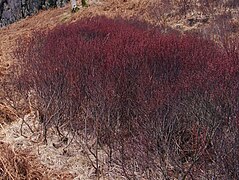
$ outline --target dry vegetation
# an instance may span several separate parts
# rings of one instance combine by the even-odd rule
[[[90,6],[82,9],[73,15],[70,11],[70,5],[60,9],[51,9],[47,11],[43,11],[36,15],[25,19],[0,29],[0,137],[0,179],[89,179],[97,179],[96,175],[108,179],[129,179],[129,177],[123,177],[124,171],[119,165],[112,166],[110,171],[105,169],[106,174],[99,174],[94,169],[95,161],[92,161],[94,153],[90,152],[90,148],[81,140],[75,140],[72,134],[68,138],[73,140],[68,144],[64,144],[64,140],[54,134],[58,133],[54,129],[50,129],[48,133],[49,138],[48,145],[43,144],[44,137],[42,133],[43,127],[35,120],[38,116],[37,111],[32,110],[32,99],[26,98],[28,101],[23,100],[22,92],[13,91],[12,83],[17,76],[15,69],[16,61],[13,52],[16,48],[16,42],[19,37],[30,37],[35,31],[42,30],[48,31],[61,24],[70,24],[82,18],[90,18],[101,15],[111,18],[121,17],[125,19],[135,19],[149,23],[161,27],[163,32],[170,32],[175,31],[185,34],[190,33],[199,34],[202,38],[212,39],[230,53],[232,51],[238,51],[239,19],[239,4],[237,0],[218,1],[212,0],[200,0],[196,1],[192,0],[154,0],[150,1],[142,0],[104,0],[100,1],[90,1]],[[178,171],[166,159],[162,172],[167,171],[167,175],[160,174],[161,178],[178,179],[181,169]],[[192,174],[188,173],[194,165],[187,163],[183,164],[188,179],[192,178]],[[99,151],[100,162],[97,166],[104,166],[105,154],[103,151]],[[230,155],[218,161],[224,161],[229,160],[234,163],[235,167],[239,166]],[[224,129],[226,135],[234,139],[238,134],[230,134],[227,129]],[[195,108],[203,104],[190,104]],[[133,178],[139,178],[141,174],[139,173]],[[68,135],[68,131],[62,133]],[[223,153],[220,150],[216,153]],[[94,139],[89,143],[94,143]],[[109,167],[100,167],[103,169]],[[196,128],[191,131],[195,132]]]
[[[32,155],[32,152],[25,150],[20,150],[16,148],[17,147],[12,148],[12,145],[1,141],[0,144],[0,151],[1,155],[0,160],[0,175],[1,179],[15,180],[32,179],[40,179],[44,180],[51,179],[72,179],[73,177],[70,173],[54,170],[50,169],[43,165],[42,164],[37,158],[36,160],[36,155]]]

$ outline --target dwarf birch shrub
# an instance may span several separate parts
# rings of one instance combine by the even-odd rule
[[[224,152],[217,150],[220,146],[216,139],[220,137],[226,141],[229,149],[236,146],[235,142],[230,141],[220,133],[223,128],[229,128],[238,123],[238,99],[239,95],[238,82],[238,52],[228,53],[222,48],[213,42],[193,35],[182,35],[174,33],[162,34],[159,30],[151,29],[147,24],[119,19],[112,20],[104,17],[97,17],[92,19],[83,19],[71,24],[58,26],[52,30],[36,32],[29,40],[23,39],[18,42],[18,49],[15,53],[21,66],[19,78],[17,83],[23,92],[34,91],[38,103],[36,107],[42,115],[41,122],[45,128],[44,130],[45,140],[47,140],[47,130],[51,127],[55,127],[60,136],[63,129],[68,129],[71,133],[84,134],[85,139],[89,134],[96,138],[95,151],[90,153],[94,153],[96,173],[100,171],[98,152],[99,147],[104,149],[110,163],[115,162],[121,165],[123,174],[129,179],[137,178],[137,174],[144,174],[149,170],[146,178],[160,178],[160,173],[166,178],[170,177],[169,164],[174,167],[175,174],[185,177],[213,176],[206,173],[202,175],[205,169],[215,166],[220,173],[222,159],[216,156]],[[227,177],[238,177],[235,172]]]

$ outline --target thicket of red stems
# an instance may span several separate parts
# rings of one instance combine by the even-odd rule
[[[118,162],[123,167],[123,172],[128,179],[135,178],[139,172],[146,175],[148,179],[157,178],[157,172],[167,178],[171,176],[180,174],[183,178],[218,177],[234,179],[239,177],[238,151],[239,109],[239,68],[238,49],[234,51],[226,51],[211,41],[192,35],[179,35],[175,33],[164,34],[160,33],[160,29],[153,28],[143,23],[118,19],[112,20],[102,17],[90,19],[83,19],[69,25],[61,25],[50,31],[41,31],[34,33],[31,38],[18,40],[18,48],[15,53],[21,67],[19,72],[18,85],[19,90],[26,93],[33,92],[37,100],[36,108],[40,111],[40,122],[45,126],[44,133],[46,138],[49,127],[55,127],[60,135],[63,128],[68,129],[73,133],[92,135],[96,138],[97,147],[105,149],[109,159],[109,163]],[[169,164],[173,167],[169,170]]]

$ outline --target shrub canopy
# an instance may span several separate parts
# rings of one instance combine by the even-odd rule
[[[210,40],[203,39],[193,35],[179,35],[175,33],[163,34],[156,28],[152,29],[149,25],[134,21],[126,21],[121,19],[111,20],[104,17],[98,17],[91,19],[83,19],[69,25],[61,25],[48,32],[44,31],[37,32],[28,40],[21,41],[17,53],[22,67],[19,79],[19,87],[26,92],[33,90],[38,100],[38,108],[43,114],[42,121],[47,128],[53,125],[58,126],[65,124],[74,131],[85,129],[89,133],[95,132],[100,143],[105,144],[110,148],[121,146],[126,157],[137,159],[140,165],[154,164],[153,156],[170,151],[170,157],[175,161],[183,157],[187,159],[192,156],[196,157],[198,152],[209,153],[204,147],[211,143],[215,128],[230,122],[238,126],[232,126],[239,128],[238,110],[239,87],[238,83],[239,75],[239,67],[238,52],[229,53]],[[180,151],[173,142],[181,146]],[[87,124],[82,120],[87,117]],[[192,153],[185,154],[186,150]],[[144,158],[144,163],[140,160]]]

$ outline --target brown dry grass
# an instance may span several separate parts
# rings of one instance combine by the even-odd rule
[[[20,150],[14,149],[11,145],[11,144],[0,141],[0,179],[7,180],[19,180],[32,179],[36,180],[57,179],[72,179],[72,177],[70,173],[64,173],[57,171],[53,171],[49,170],[46,166],[44,166],[37,160],[36,156],[32,155],[31,156],[31,152],[24,150],[18,151]]]
[[[45,167],[44,167],[35,160],[35,157],[28,155],[28,152],[17,152],[13,149],[12,149],[10,144],[2,142],[0,142],[0,179],[6,179],[13,180],[20,179],[18,180],[25,179],[48,179],[48,175]]]

